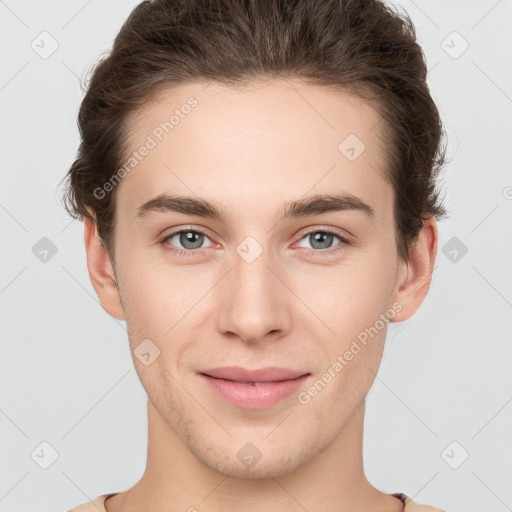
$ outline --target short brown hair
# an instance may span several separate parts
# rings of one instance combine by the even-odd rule
[[[134,8],[115,39],[112,50],[95,67],[79,111],[78,122],[81,139],[77,157],[67,174],[63,203],[69,214],[77,219],[87,217],[95,221],[102,241],[113,257],[115,251],[114,240],[116,195],[115,189],[100,199],[93,192],[110,180],[122,164],[127,136],[127,117],[146,105],[158,92],[191,82],[214,81],[234,87],[258,81],[282,77],[297,78],[351,93],[368,100],[378,111],[384,123],[382,134],[387,163],[387,177],[395,192],[394,214],[397,251],[403,260],[409,259],[409,251],[425,221],[432,216],[440,218],[448,214],[440,202],[436,179],[445,161],[446,146],[442,144],[444,132],[438,111],[426,83],[427,69],[423,52],[416,40],[415,29],[409,17],[378,0],[155,0],[143,2]]]

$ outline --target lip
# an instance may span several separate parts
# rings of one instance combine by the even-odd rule
[[[203,371],[198,374],[209,388],[225,401],[235,406],[250,409],[259,409],[272,406],[297,391],[310,376],[310,373],[283,368],[273,367],[251,370],[240,367],[223,367]]]
[[[223,367],[209,369],[199,372],[215,378],[239,382],[274,382],[294,379],[306,374],[307,372],[300,371],[279,367],[269,367],[251,370],[237,366],[229,366]]]

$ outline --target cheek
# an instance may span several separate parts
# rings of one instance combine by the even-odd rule
[[[341,265],[336,268],[329,268],[319,273],[310,272],[310,278],[304,279],[304,275],[296,283],[299,297],[334,331],[336,336],[344,339],[357,333],[356,331],[373,324],[389,306],[388,301],[393,289],[392,273],[382,260],[367,261],[355,265]]]
[[[120,282],[120,290],[124,306],[131,350],[134,357],[136,357],[137,349],[143,340],[148,339],[158,347],[158,358],[149,367],[140,369],[141,380],[161,378],[166,378],[163,367],[173,371],[177,366],[182,353],[193,339],[190,335],[190,322],[195,317],[189,313],[199,314],[198,301],[205,292],[198,290],[194,283],[197,277],[192,270],[183,267],[173,268],[168,265],[140,264],[141,260],[134,257],[123,261],[123,278]]]
[[[309,329],[313,338],[323,331],[327,334],[322,337],[323,365],[322,371],[329,371],[336,376],[332,380],[333,384],[328,385],[332,392],[336,391],[338,397],[343,397],[342,403],[360,398],[370,387],[380,364],[390,315],[385,315],[390,309],[389,299],[393,288],[392,272],[388,268],[389,262],[374,257],[373,261],[366,259],[365,264],[341,266],[336,269],[330,269],[314,283],[310,280],[304,281],[299,293],[304,303],[308,305],[320,320],[311,323],[311,312],[305,312],[302,321],[305,329]],[[331,377],[326,374],[325,381]],[[351,399],[350,394],[355,394]]]
[[[147,338],[153,341],[160,347],[162,335],[172,326],[172,320],[166,312],[169,308],[168,304],[163,302],[161,294],[162,282],[156,279],[154,273],[141,269],[145,268],[137,264],[137,258],[123,258],[122,265],[118,265],[122,270],[122,275],[118,276],[119,291],[124,310],[132,353],[142,341]]]

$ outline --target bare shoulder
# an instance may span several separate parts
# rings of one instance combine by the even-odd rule
[[[67,512],[105,512],[104,502],[107,496],[108,495],[100,495],[93,500],[79,505],[75,507]]]
[[[404,512],[450,512],[432,506],[418,503],[407,497],[405,501],[405,505]]]

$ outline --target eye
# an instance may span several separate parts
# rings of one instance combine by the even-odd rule
[[[308,232],[303,236],[297,244],[299,244],[304,240],[311,244],[311,248],[315,250],[314,253],[329,254],[342,250],[344,245],[350,245],[350,241],[345,237],[333,230],[329,229],[317,229]],[[332,244],[336,238],[340,241],[332,247]]]
[[[167,250],[183,255],[188,256],[202,248],[204,242],[209,239],[207,235],[201,231],[189,229],[182,229],[165,236],[160,242],[164,247]],[[207,247],[214,246],[211,242]],[[184,248],[179,248],[179,245]]]
[[[207,234],[199,230],[193,229],[183,229],[172,232],[158,242],[167,250],[176,254],[184,256],[193,256],[201,253],[203,248],[215,246],[211,242]],[[335,231],[327,228],[323,228],[310,231],[304,234],[296,245],[303,246],[299,244],[303,241],[309,242],[314,255],[322,255],[331,254],[343,249],[347,245],[351,245],[350,240]],[[337,238],[339,242],[333,246],[332,243]],[[210,241],[209,245],[203,246],[205,241]]]

